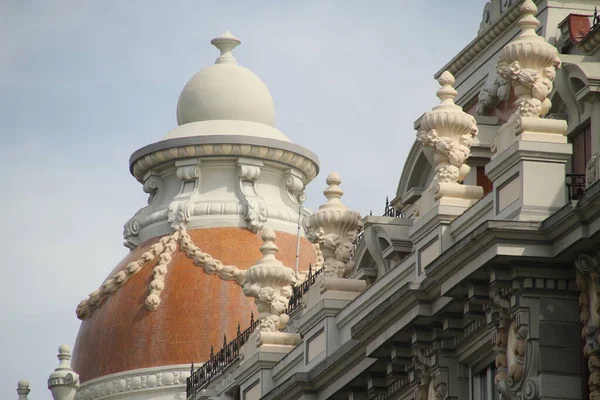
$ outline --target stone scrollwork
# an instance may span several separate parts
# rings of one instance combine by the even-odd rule
[[[497,70],[499,75],[512,82],[517,99],[515,103],[518,110],[512,115],[510,120],[520,117],[529,117],[538,118],[546,114],[551,109],[551,101],[547,98],[553,88],[553,81],[556,75],[556,69],[560,67],[560,60],[557,49],[536,33],[540,23],[535,16],[538,8],[532,0],[525,0],[520,7],[521,17],[518,22],[521,32],[519,36],[503,48],[500,59],[497,64]]]
[[[575,262],[577,273],[577,278],[576,282],[579,290],[580,319],[582,324],[582,338],[584,341],[584,356],[588,359],[590,399],[600,398],[600,345],[599,341],[600,327],[600,255],[590,256],[582,253]]]
[[[200,161],[196,159],[180,161],[176,163],[177,169],[177,176],[181,181],[181,185],[179,193],[174,197],[173,201],[169,204],[167,220],[175,231],[185,227],[189,221],[194,211],[194,203],[193,199],[197,194],[201,174]]]
[[[137,211],[132,218],[127,221],[124,225],[123,237],[124,241],[123,245],[131,250],[135,249],[139,245],[140,241],[138,236],[141,228],[141,224],[140,219],[148,215],[142,212],[149,206],[147,206],[142,209]],[[160,177],[154,173],[149,173],[144,182],[143,191],[149,194],[148,205],[152,204],[156,199],[158,195],[160,185],[162,181]]]
[[[359,214],[347,208],[339,199],[344,194],[340,187],[341,179],[338,174],[334,172],[329,175],[326,180],[328,186],[324,193],[328,201],[318,209],[305,223],[306,234],[309,241],[319,246],[318,258],[323,257],[323,277],[343,278],[352,271],[354,264],[352,259],[358,234],[363,230],[363,222]]]
[[[491,294],[491,307],[492,317],[496,328],[492,336],[496,356],[495,361],[497,371],[494,380],[496,388],[504,400],[530,399],[537,399],[539,395],[538,384],[536,376],[537,372],[535,348],[529,341],[529,313],[527,309],[512,309],[509,293],[504,289],[496,289]]]
[[[302,204],[306,199],[306,195],[304,191],[305,187],[305,184],[300,171],[293,169],[289,169],[284,175],[283,177],[288,197],[296,204]]]
[[[267,220],[268,214],[266,203],[257,190],[256,183],[259,178],[261,173],[262,161],[240,158],[237,162],[238,166],[239,184],[239,188],[246,204],[245,220],[247,221],[249,230],[255,233],[259,232]]]

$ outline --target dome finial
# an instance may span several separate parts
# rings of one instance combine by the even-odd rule
[[[225,31],[222,35],[218,37],[211,40],[211,44],[212,44],[220,50],[221,54],[215,62],[215,64],[228,63],[237,64],[237,60],[235,58],[232,54],[232,50],[241,43],[241,40],[232,35],[229,31]]]

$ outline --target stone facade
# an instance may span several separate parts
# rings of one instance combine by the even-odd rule
[[[600,188],[597,174],[600,126],[595,120],[595,71],[600,71],[599,47],[591,45],[598,29],[590,22],[584,39],[572,42],[573,14],[593,15],[592,2],[492,1],[486,5],[478,37],[437,73],[441,104],[416,122],[417,138],[401,173],[397,196],[391,203],[402,215],[363,218],[363,229],[354,251],[352,272],[335,283],[325,275],[308,281],[301,308],[292,313],[288,331],[301,333],[302,342],[286,353],[270,359],[233,360],[215,375],[188,390],[189,400],[212,399],[559,399],[600,398],[598,375],[598,261]],[[352,286],[352,281],[364,281],[364,287]]]
[[[228,32],[211,42],[222,52],[215,64],[194,76],[181,94],[177,113],[179,126],[160,141],[134,152],[129,168],[150,196],[148,203],[125,224],[125,245],[134,250],[77,309],[83,323],[74,352],[73,370],[67,345],[59,349],[61,363],[48,382],[55,399],[98,399],[345,400],[509,400],[600,399],[600,252],[600,101],[600,23],[593,17],[595,1],[493,0],[484,5],[482,23],[475,39],[437,73],[439,104],[415,122],[416,137],[399,179],[397,192],[386,215],[362,217],[342,204],[341,178],[335,172],[328,175],[324,204],[313,215],[302,208],[305,186],[319,173],[316,155],[294,144],[273,126],[274,110],[270,94],[260,79],[238,65],[232,51],[241,42]],[[238,313],[257,311],[247,330],[235,329]],[[200,96],[220,81],[222,89],[212,100]],[[28,381],[22,380],[17,387],[20,400],[28,398]],[[232,73],[242,81],[242,87],[230,86]],[[205,337],[181,337],[182,332],[194,332]],[[315,270],[297,271],[311,261]],[[223,333],[233,341],[216,343]],[[349,197],[357,189],[345,188]],[[186,305],[191,298],[200,305]],[[165,337],[166,346],[155,345]]]

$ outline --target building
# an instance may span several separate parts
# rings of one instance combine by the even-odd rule
[[[362,217],[342,204],[341,178],[333,172],[327,177],[326,202],[312,214],[302,210],[303,190],[319,171],[316,155],[294,144],[273,126],[274,109],[267,89],[255,75],[237,64],[231,50],[240,42],[228,32],[212,42],[222,52],[215,65],[200,71],[185,87],[178,103],[178,127],[163,140],[140,149],[131,158],[131,171],[150,195],[149,204],[125,224],[125,244],[133,251],[78,308],[76,313],[83,320],[70,367],[68,346],[58,349],[61,363],[48,382],[55,399],[358,399],[600,399],[600,358],[599,354],[600,292],[600,101],[600,19],[594,11],[597,1],[493,0],[486,4],[478,36],[436,74],[440,104],[415,121],[416,138],[400,177],[397,193],[383,216]],[[18,391],[21,400],[27,398],[28,384],[21,380]],[[243,327],[236,324],[253,311],[257,317]],[[299,269],[313,263],[309,271]]]

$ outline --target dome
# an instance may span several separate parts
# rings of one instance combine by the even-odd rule
[[[198,363],[209,359],[211,346],[217,351],[222,347],[224,334],[231,340],[236,337],[238,324],[242,330],[248,328],[251,312],[257,317],[253,299],[246,297],[240,287],[232,281],[225,281],[215,275],[208,275],[178,248],[173,254],[164,282],[160,305],[155,311],[148,311],[145,304],[156,261],[149,263],[110,296],[82,322],[74,347],[72,366],[78,373],[82,382],[112,374],[144,368]],[[260,247],[263,243],[260,236],[242,228],[231,227],[204,229],[194,229],[187,231],[195,244],[227,265],[235,265],[242,269],[250,268],[261,258]],[[277,231],[278,259],[288,266],[295,266],[297,235]],[[111,277],[138,258],[160,239],[155,237],[141,244],[127,256],[108,276]],[[301,238],[300,264],[302,271],[317,258],[313,245],[305,238]]]
[[[268,89],[262,80],[251,71],[239,65],[233,56],[231,51],[242,42],[227,31],[223,35],[210,41],[222,52],[215,64],[200,71],[187,83],[180,95],[177,108],[177,116],[178,124],[181,125],[193,122],[215,120],[234,120],[254,122],[274,126],[275,113],[273,100]]]

